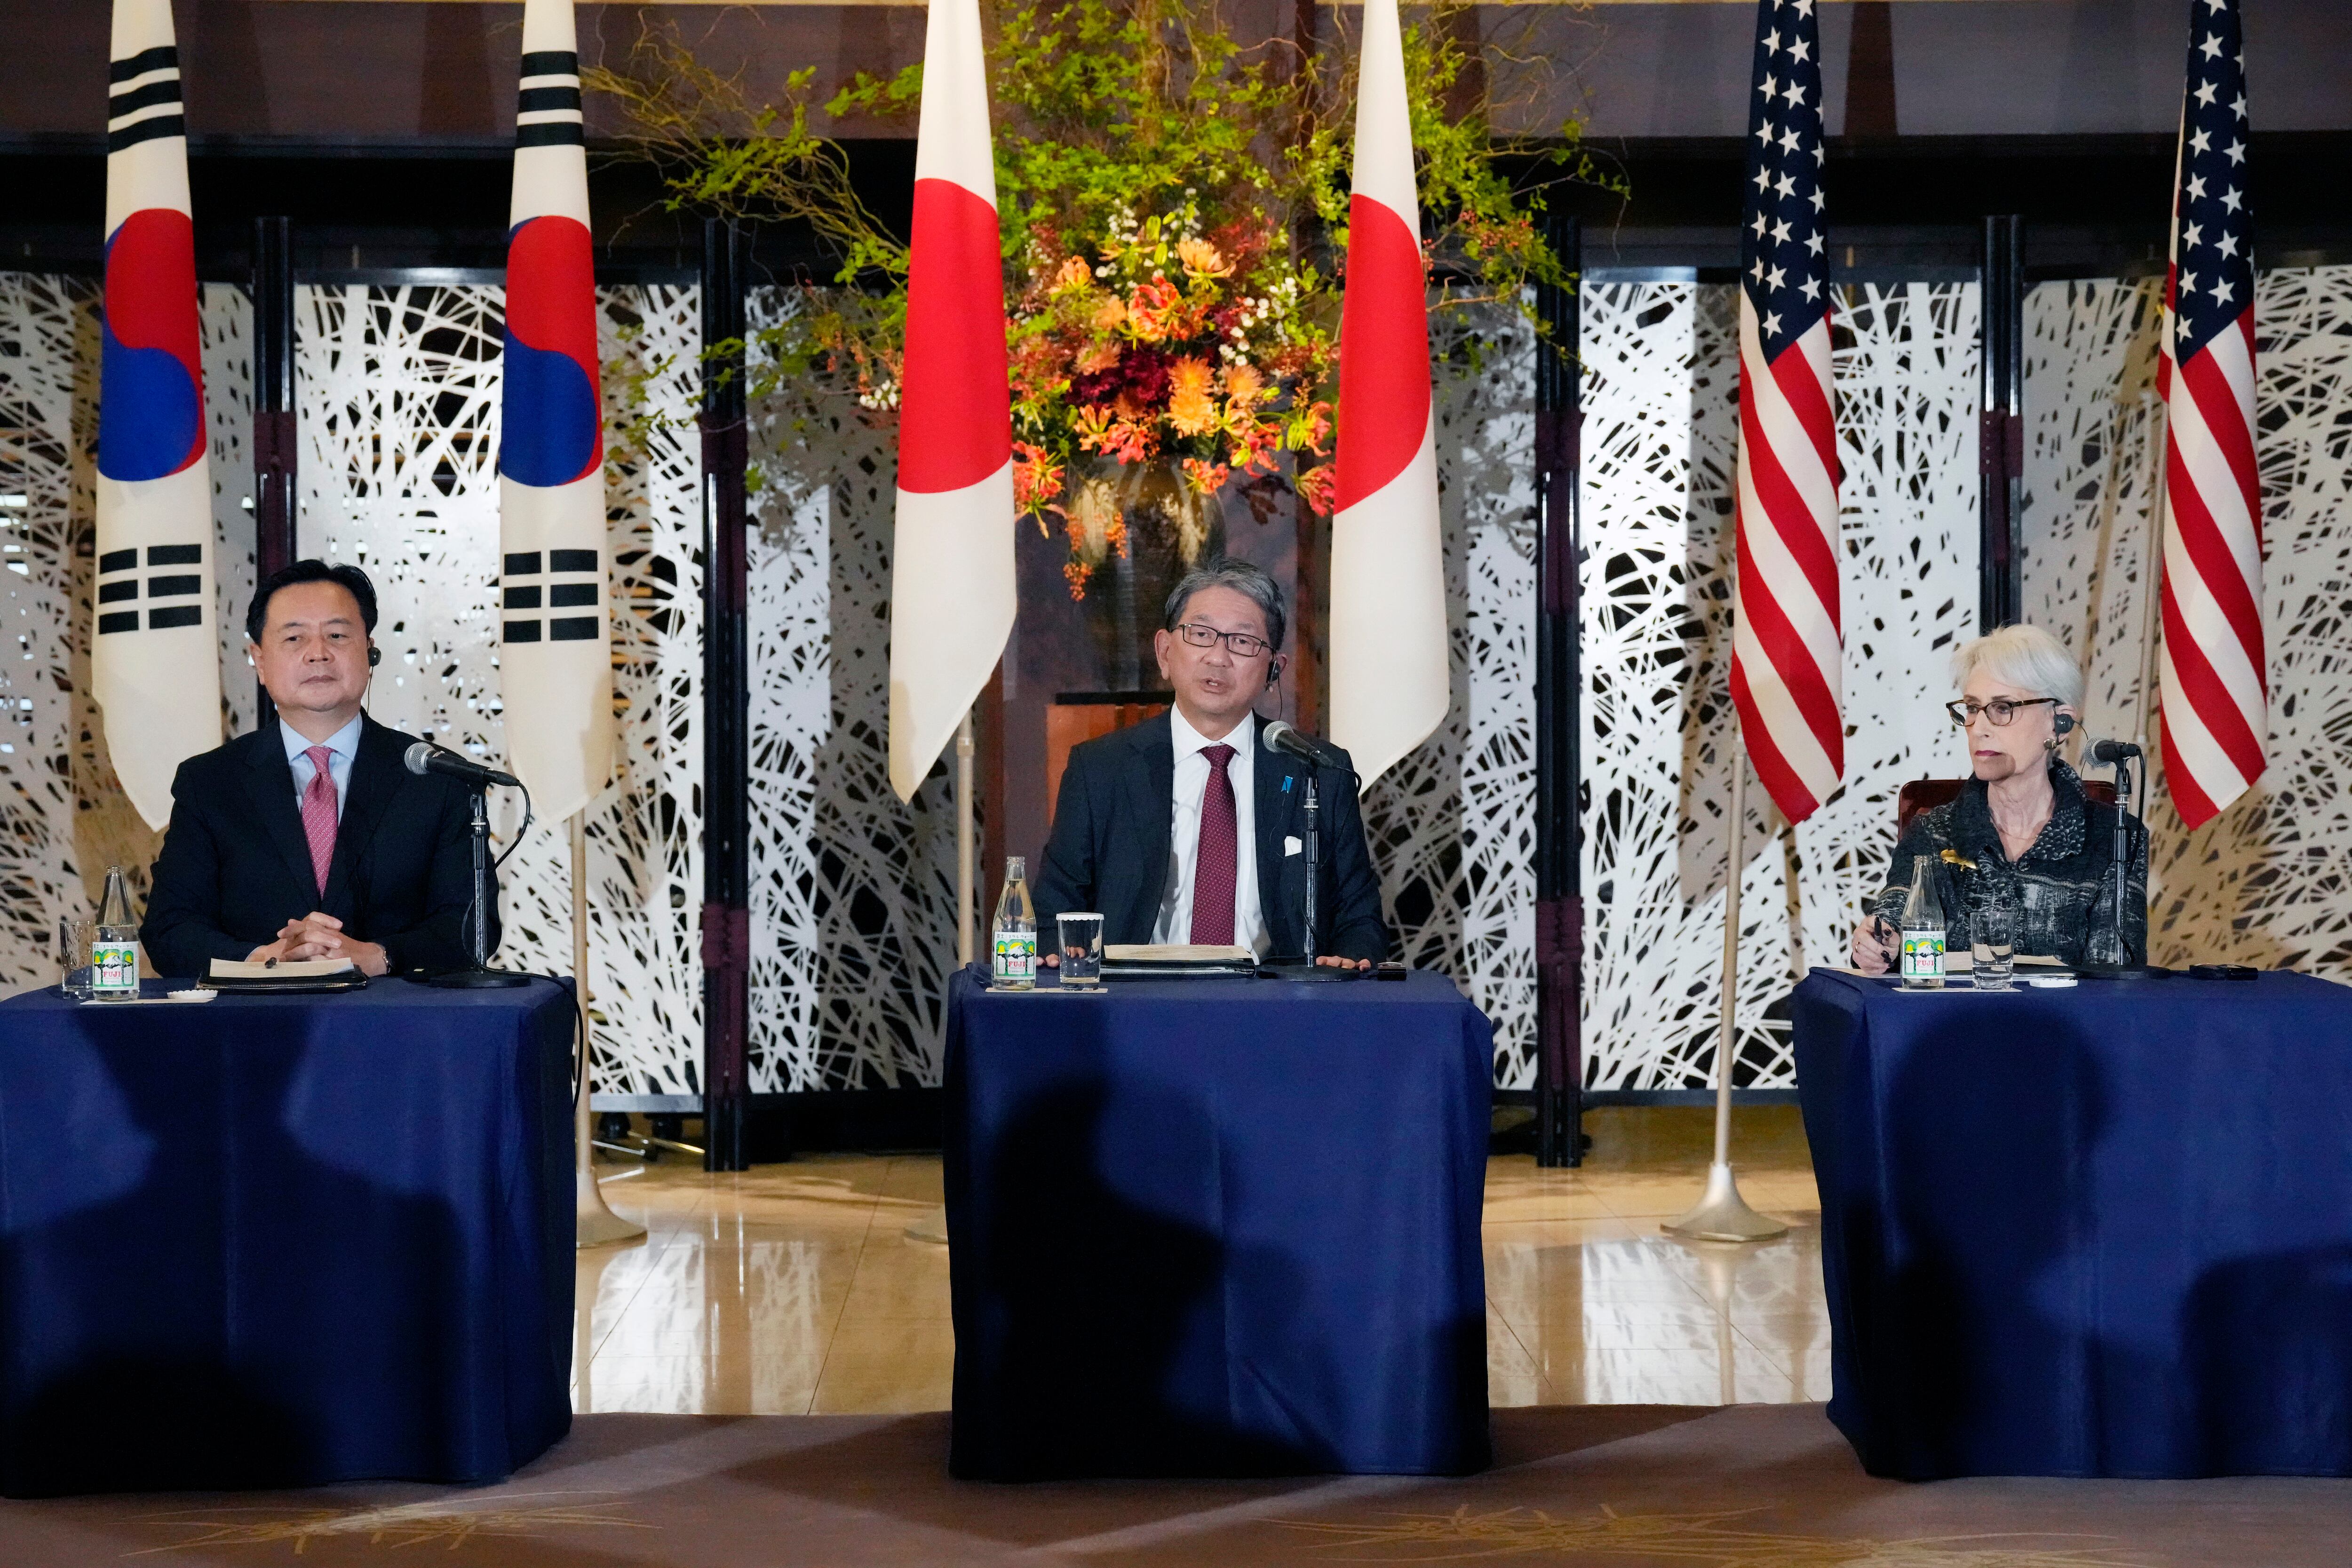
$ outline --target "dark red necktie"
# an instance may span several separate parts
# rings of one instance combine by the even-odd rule
[[[1190,939],[1193,944],[1234,945],[1238,851],[1237,806],[1227,767],[1236,749],[1220,743],[1202,750],[1211,770],[1205,785],[1199,823]]]

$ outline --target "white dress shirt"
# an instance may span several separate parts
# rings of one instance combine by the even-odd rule
[[[1202,752],[1213,744],[1231,744],[1236,752],[1225,765],[1236,806],[1237,851],[1234,931],[1235,942],[1264,957],[1271,942],[1261,911],[1257,875],[1254,803],[1254,758],[1256,749],[1257,716],[1245,716],[1227,736],[1213,740],[1199,734],[1171,704],[1169,713],[1174,754],[1171,808],[1171,863],[1152,941],[1160,943],[1190,943],[1194,883],[1202,803],[1212,769]]]
[[[336,792],[338,822],[347,797],[350,777],[362,725],[362,718],[356,717],[324,742],[311,742],[280,719],[281,735],[293,774],[298,802],[308,789],[316,771],[306,752],[315,744],[324,744],[330,749],[330,779]]]

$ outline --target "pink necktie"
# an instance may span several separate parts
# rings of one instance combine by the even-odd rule
[[[302,796],[301,816],[320,895],[324,897],[338,827],[338,800],[331,772],[331,752],[328,746],[311,746],[304,753],[312,763],[315,772]]]
[[[1234,746],[1220,744],[1204,748],[1201,754],[1210,763],[1211,772],[1205,785],[1199,826],[1190,939],[1193,944],[1231,945],[1234,942],[1234,926],[1238,839],[1236,802],[1226,765],[1236,753]]]

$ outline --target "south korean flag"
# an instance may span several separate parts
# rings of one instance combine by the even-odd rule
[[[161,829],[170,818],[172,782],[179,763],[222,742],[222,709],[214,590],[214,524],[200,362],[198,308],[180,72],[169,0],[115,0],[110,47],[92,678],[112,765],[131,802],[151,827]]]
[[[505,738],[509,763],[530,789],[541,816],[568,817],[604,786],[611,771],[614,732],[607,594],[609,563],[604,485],[598,335],[579,70],[572,0],[528,0],[525,9],[508,267],[502,400],[500,645]]]

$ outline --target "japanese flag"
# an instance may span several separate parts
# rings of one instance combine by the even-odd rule
[[[901,799],[911,798],[994,668],[1013,626],[1016,605],[1010,405],[1002,268],[983,48],[977,0],[933,0],[929,9],[912,221],[893,565],[888,722],[890,780]]]
[[[1349,751],[1366,787],[1443,723],[1450,703],[1447,614],[1433,441],[1431,363],[1412,147],[1396,0],[1366,0],[1341,331],[1337,477],[1328,604],[1330,739]]]

